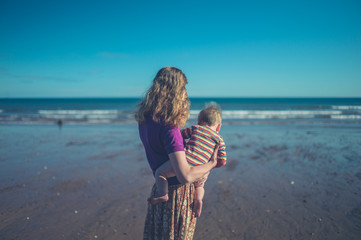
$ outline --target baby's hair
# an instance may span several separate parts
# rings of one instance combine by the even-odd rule
[[[217,103],[213,102],[209,102],[211,103],[207,103],[205,108],[199,113],[198,118],[198,124],[201,125],[205,125],[212,126],[217,124],[221,124],[222,122],[221,110],[220,106]]]

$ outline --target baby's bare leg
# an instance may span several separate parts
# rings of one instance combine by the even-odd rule
[[[157,169],[155,173],[155,177],[157,189],[158,193],[157,196],[162,196],[168,193],[168,185],[167,178],[174,176],[175,176],[175,174],[171,165],[170,161],[167,161],[159,167]]]
[[[192,217],[195,218],[200,217],[202,209],[204,193],[204,187],[196,187],[195,192],[194,203]]]
[[[168,201],[168,185],[167,178],[174,176],[175,176],[175,174],[169,161],[167,161],[159,167],[157,169],[155,173],[156,186],[157,190],[156,195],[154,198],[148,198],[148,202],[151,204],[155,204],[161,202]]]
[[[207,178],[206,178],[201,181],[195,182],[195,190],[194,203],[192,217],[195,218],[200,217],[202,209],[203,203],[203,199],[205,191],[204,188],[204,184]]]
[[[204,187],[196,187],[195,192],[195,197],[194,199],[199,201],[203,201],[204,195],[205,192]]]

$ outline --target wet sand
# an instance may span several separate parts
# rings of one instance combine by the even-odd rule
[[[361,232],[361,126],[267,125],[224,125],[221,131],[227,145],[228,162],[225,167],[213,170],[205,186],[206,191],[202,215],[198,220],[194,239],[359,239]],[[0,239],[141,239],[147,205],[146,201],[154,181],[146,161],[144,151],[138,137],[136,125],[92,126],[64,126],[60,130],[55,126],[0,126]]]

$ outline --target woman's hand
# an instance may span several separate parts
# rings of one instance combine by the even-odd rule
[[[220,143],[218,142],[215,147],[212,157],[211,157],[209,162],[211,163],[213,169],[217,164],[218,151]]]

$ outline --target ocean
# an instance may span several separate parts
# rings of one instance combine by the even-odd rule
[[[194,123],[200,110],[204,107],[206,103],[213,101],[219,104],[222,109],[223,124],[326,124],[361,124],[361,98],[190,98],[191,103],[190,118],[190,123]],[[23,98],[14,99],[8,98],[4,98],[0,100],[0,124],[56,124],[60,121],[64,124],[136,124],[134,117],[134,110],[139,100],[138,98],[31,98],[27,99]]]

